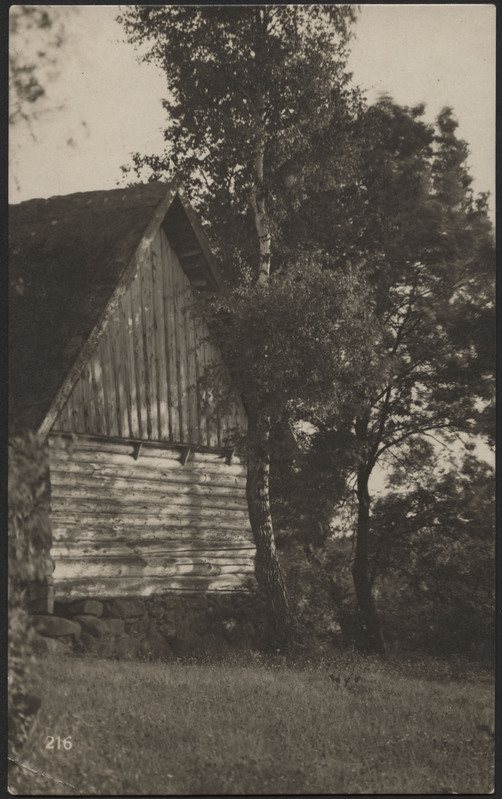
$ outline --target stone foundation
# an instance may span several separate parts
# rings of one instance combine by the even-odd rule
[[[129,598],[77,600],[69,603],[55,602],[53,615],[37,615],[32,618],[36,629],[50,643],[47,648],[54,650],[54,638],[69,651],[121,659],[169,660],[177,657],[208,655],[218,656],[233,651],[262,648],[266,627],[263,611],[256,592],[247,593],[186,595],[173,594],[144,598]]]

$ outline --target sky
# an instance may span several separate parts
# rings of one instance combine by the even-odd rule
[[[162,130],[164,115],[160,100],[166,93],[165,81],[156,67],[139,63],[134,48],[125,42],[122,28],[115,20],[119,6],[77,6],[75,13],[68,15],[67,30],[69,37],[62,51],[64,67],[50,82],[38,116],[30,128],[21,123],[13,126],[10,136],[10,169],[9,190],[11,202],[74,192],[112,188],[124,184],[120,165],[130,163],[131,152],[153,153],[162,151]],[[495,6],[487,4],[395,5],[364,5],[355,29],[350,66],[356,83],[364,89],[369,103],[383,93],[391,95],[398,103],[411,106],[423,102],[427,105],[426,120],[432,120],[447,105],[452,106],[459,122],[458,134],[469,142],[471,156],[469,160],[475,191],[491,191],[494,198],[495,174]]]

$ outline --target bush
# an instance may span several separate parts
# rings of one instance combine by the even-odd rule
[[[494,634],[495,580],[494,545],[494,475],[491,466],[468,455],[459,469],[452,469],[440,477],[423,475],[419,484],[407,493],[391,493],[376,502],[372,522],[372,545],[371,554],[378,604],[386,623],[389,636],[405,646],[440,655],[459,653],[493,660],[495,639]]]
[[[8,509],[8,710],[10,751],[15,755],[19,753],[27,737],[31,723],[40,703],[30,693],[34,663],[33,644],[35,637],[26,608],[28,587],[31,582],[43,581],[50,568],[51,533],[49,515],[47,457],[46,449],[34,434],[13,438],[9,443]]]

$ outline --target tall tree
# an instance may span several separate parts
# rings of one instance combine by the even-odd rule
[[[211,219],[211,234],[228,275],[239,273],[253,282],[266,305],[274,266],[286,266],[281,254],[280,223],[318,174],[320,158],[313,145],[330,124],[346,132],[340,139],[338,173],[343,175],[344,156],[342,144],[348,142],[345,122],[358,104],[358,95],[348,89],[349,76],[346,71],[346,48],[355,14],[352,5],[300,6],[187,6],[131,7],[120,17],[131,43],[149,46],[144,59],[160,64],[166,75],[169,97],[163,102],[169,119],[165,130],[166,152],[161,156],[134,156],[138,174],[146,165],[154,177],[176,177],[189,184],[205,219]],[[269,498],[271,410],[266,401],[271,392],[261,390],[259,380],[247,381],[244,399],[248,415],[248,475],[247,492],[251,523],[257,549],[257,577],[267,590],[283,631],[290,629],[293,616],[276,552]],[[262,360],[269,358],[273,342],[269,340],[262,349]]]
[[[486,197],[473,198],[470,188],[471,179],[466,168],[467,145],[456,137],[457,124],[450,109],[443,110],[434,127],[422,122],[423,107],[405,109],[385,98],[360,117],[360,137],[366,146],[360,149],[358,180],[349,186],[323,193],[298,212],[297,219],[288,220],[288,236],[317,241],[322,238],[335,260],[349,257],[359,263],[373,291],[375,312],[383,335],[378,343],[382,378],[377,389],[368,394],[366,406],[354,416],[349,428],[343,426],[340,415],[318,424],[320,432],[338,451],[338,465],[352,472],[357,500],[356,546],[353,573],[357,600],[371,648],[382,653],[385,649],[371,586],[369,556],[371,529],[371,498],[368,483],[377,463],[420,462],[423,469],[437,455],[432,443],[452,444],[459,435],[488,434],[492,416],[494,354],[494,259],[492,231],[487,212]],[[336,224],[336,237],[316,212],[321,207]]]

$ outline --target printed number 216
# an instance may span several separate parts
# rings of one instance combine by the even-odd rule
[[[73,745],[71,739],[72,736],[68,736],[63,739],[58,736],[47,736],[47,740],[46,749],[61,749],[70,750]]]

